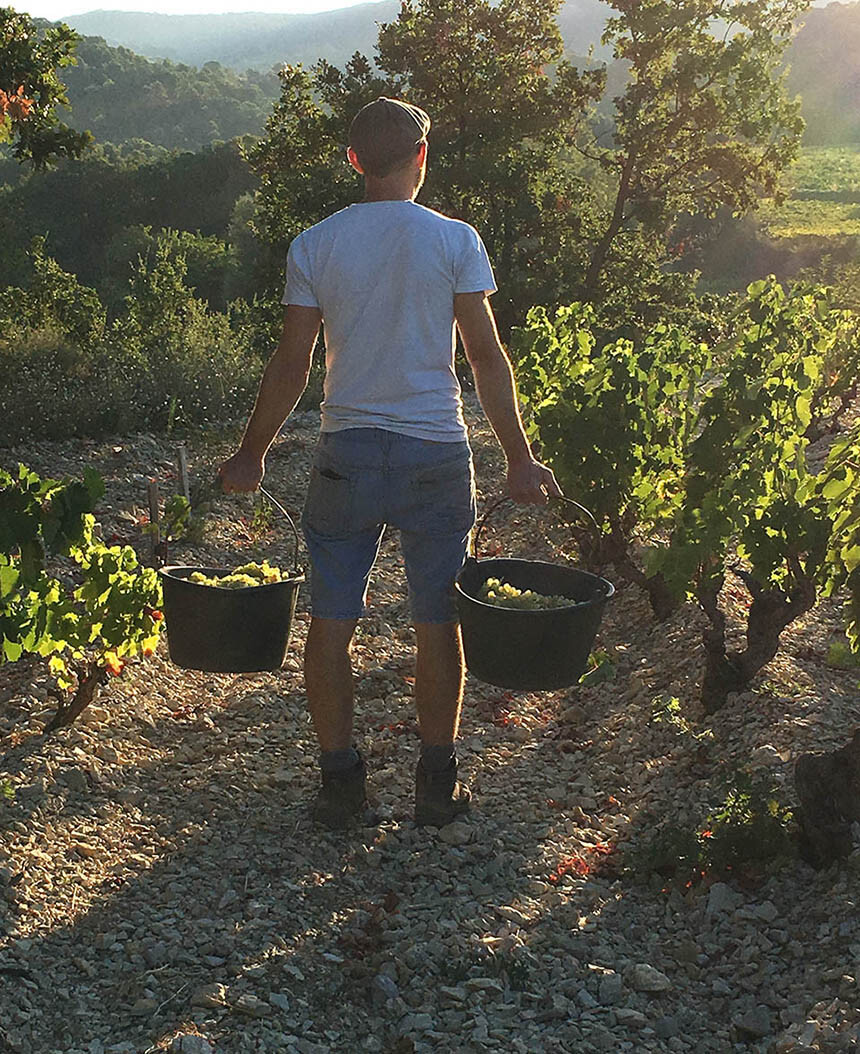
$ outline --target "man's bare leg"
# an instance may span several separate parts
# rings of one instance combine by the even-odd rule
[[[416,671],[415,698],[422,741],[425,746],[450,746],[457,737],[462,700],[465,669],[459,623],[452,622],[443,624],[415,623],[418,649]]]
[[[360,816],[366,806],[364,763],[352,745],[353,715],[353,682],[349,647],[357,622],[353,620],[329,620],[313,618],[310,625],[305,651],[305,682],[311,715],[322,753],[320,758],[322,783],[312,809],[313,819],[331,828],[345,828]]]
[[[454,744],[458,732],[465,669],[459,624],[452,622],[444,624],[416,624],[418,648],[415,695],[422,741],[422,753],[416,776],[415,819],[419,825],[444,826],[469,808],[470,790],[457,780],[457,766]]]
[[[306,691],[313,723],[322,751],[326,752],[349,749],[352,742],[354,696],[350,646],[357,622],[353,620],[340,620],[312,618],[308,634],[304,658]]]

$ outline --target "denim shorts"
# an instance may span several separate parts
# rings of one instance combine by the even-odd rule
[[[467,441],[444,443],[424,440],[377,428],[355,428],[321,434],[314,459],[302,523],[311,565],[311,613],[317,618],[353,620],[364,614],[368,582],[386,526],[399,529],[413,620],[424,624],[456,621],[453,582],[465,560],[470,532],[475,522],[475,492],[471,453]]]

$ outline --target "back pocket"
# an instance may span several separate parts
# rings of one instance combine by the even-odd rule
[[[350,533],[353,520],[354,481],[328,466],[313,465],[303,515],[304,524],[319,534],[330,537],[341,537]]]
[[[420,520],[425,529],[438,533],[451,533],[470,530],[475,521],[475,495],[473,471],[471,457],[467,456],[448,460],[438,465],[424,467],[416,471],[412,481]]]

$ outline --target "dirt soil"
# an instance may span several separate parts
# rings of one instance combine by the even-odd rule
[[[841,747],[860,723],[858,671],[829,668],[826,648],[841,630],[839,604],[826,602],[785,633],[782,652],[751,688],[709,719],[698,704],[703,616],[690,604],[657,625],[641,592],[626,585],[610,603],[597,641],[614,676],[592,686],[541,693],[511,693],[468,679],[460,748],[461,771],[475,795],[472,816],[439,831],[415,828],[410,815],[418,740],[412,700],[414,644],[396,535],[388,534],[356,645],[357,740],[368,761],[375,821],[339,835],[313,827],[306,810],[317,785],[317,751],[306,708],[299,662],[308,619],[305,589],[284,668],[271,674],[218,675],[184,671],[169,662],[167,644],[113,681],[75,726],[46,738],[42,730],[55,709],[43,669],[24,663],[0,668],[0,735],[15,798],[0,801],[0,1050],[20,1054],[153,1052],[506,1051],[857,1051],[860,1032],[860,853],[818,872],[798,860],[737,875],[706,875],[690,885],[650,873],[637,855],[661,826],[697,831],[718,802],[720,774],[733,768],[762,769],[779,781],[786,805],[795,803],[792,768],[800,753]],[[75,474],[90,464],[106,476],[107,494],[98,514],[105,540],[129,542],[145,553],[146,483],[156,476],[165,495],[176,488],[175,441],[135,435],[102,442],[73,441],[0,451],[5,468],[21,460],[43,475]],[[173,546],[175,562],[224,567],[262,557],[288,567],[292,548],[282,522],[254,523],[255,498],[222,496],[209,514],[202,542]],[[505,506],[486,527],[482,551],[576,563],[572,534],[552,512]],[[289,422],[269,457],[267,484],[290,510],[300,508],[318,425],[317,415],[304,413]],[[472,433],[481,501],[502,493],[502,458],[485,425],[476,418]],[[234,434],[213,429],[188,441],[192,476],[203,480],[229,451]],[[740,588],[729,599],[737,616],[745,600]]]

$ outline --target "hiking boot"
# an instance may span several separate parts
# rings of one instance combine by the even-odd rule
[[[354,766],[344,771],[322,772],[322,785],[312,808],[312,815],[314,820],[332,829],[342,829],[347,827],[356,819],[361,816],[367,807],[365,784],[365,766],[363,760],[360,756]]]
[[[444,826],[469,810],[471,795],[468,787],[457,780],[457,761],[453,758],[451,764],[444,770],[437,772],[428,772],[424,767],[423,762],[419,760],[416,772],[415,805],[415,822],[419,825]]]

